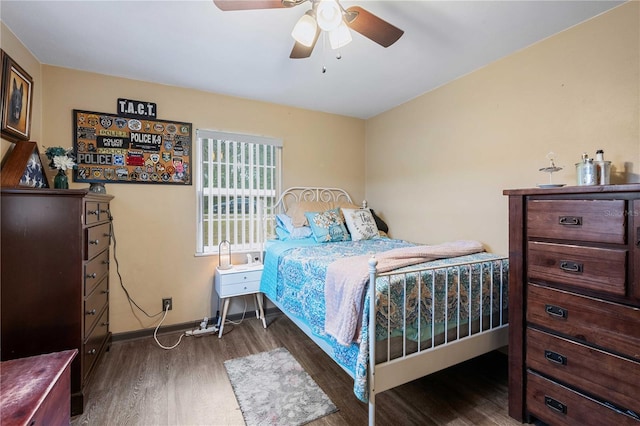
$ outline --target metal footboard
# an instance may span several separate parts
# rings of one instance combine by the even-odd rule
[[[377,259],[371,258],[369,262],[370,283],[369,288],[370,311],[369,322],[369,425],[375,425],[375,398],[376,394],[506,345],[508,341],[507,325],[508,257],[497,257],[473,261],[377,274]],[[393,288],[402,296],[397,301],[401,308],[391,309],[391,292]],[[386,295],[378,293],[374,284],[378,278],[386,281]],[[386,328],[385,337],[376,341],[376,329],[381,319],[387,322],[379,330]],[[392,310],[395,316],[392,320]]]

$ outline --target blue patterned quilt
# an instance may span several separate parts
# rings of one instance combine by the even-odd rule
[[[324,331],[325,312],[324,291],[326,271],[329,264],[339,258],[378,253],[401,247],[407,247],[415,244],[401,240],[383,238],[379,239],[316,244],[304,239],[271,243],[267,247],[261,284],[261,291],[287,314],[306,324],[316,336],[329,345],[333,353],[328,354],[354,377],[354,393],[361,400],[366,402],[368,398],[367,376],[369,347],[368,317],[369,313],[368,291],[364,303],[361,339],[348,346],[341,345]],[[406,326],[407,334],[410,338],[424,340],[443,331],[445,317],[466,322],[464,306],[457,304],[446,309],[437,306],[451,305],[451,296],[457,292],[458,283],[462,283],[462,291],[467,301],[472,294],[479,294],[479,289],[467,284],[462,276],[458,279],[452,274],[450,278],[431,281],[432,276],[425,276],[416,280],[415,273],[412,279],[410,274],[405,286],[392,282],[389,287],[389,278],[378,278],[376,284],[378,310],[378,325],[376,331],[377,341],[387,337],[387,324],[391,324],[391,335],[402,335],[405,317],[409,319]],[[430,266],[445,267],[450,264],[465,261],[497,259],[495,255],[486,252],[472,255],[429,262]],[[406,302],[411,311],[404,315],[397,307],[402,305],[405,295],[410,300],[415,299],[418,293],[423,297],[433,291],[436,296],[436,307],[424,306],[424,302]],[[488,290],[483,289],[483,302],[488,313],[490,304],[494,304],[494,309],[506,308],[506,294],[487,294]],[[420,264],[400,269],[408,271],[426,266]],[[474,318],[480,312],[472,312]]]

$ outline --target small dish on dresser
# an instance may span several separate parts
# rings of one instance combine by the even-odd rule
[[[537,184],[537,187],[545,189],[554,188],[560,188],[566,186],[566,184]]]

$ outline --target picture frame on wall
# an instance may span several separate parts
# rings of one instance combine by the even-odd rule
[[[47,177],[42,163],[36,141],[17,141],[11,150],[5,156],[3,160],[1,172],[1,183],[2,187],[21,187],[44,188],[49,188]]]
[[[2,137],[10,141],[15,142],[23,140],[27,142],[30,138],[31,115],[33,92],[33,78],[9,56],[6,52],[2,51],[0,55],[2,59],[2,101],[1,130]]]

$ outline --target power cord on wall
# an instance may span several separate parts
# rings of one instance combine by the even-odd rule
[[[155,329],[153,335],[156,342],[162,349],[169,350],[173,349],[181,343],[182,338],[186,335],[185,333],[181,334],[177,342],[172,346],[168,347],[163,345],[158,341],[157,332],[167,316],[169,305],[167,304],[164,306],[162,311],[156,314],[152,315],[149,314],[133,300],[128,291],[124,285],[122,277],[119,270],[119,263],[117,257],[117,243],[113,221],[113,217],[109,210],[109,220],[111,223],[111,235],[113,242],[113,255],[116,266],[116,272],[119,278],[120,285],[124,292],[131,307],[135,306],[140,311],[149,318],[154,318],[162,314],[164,314]]]

